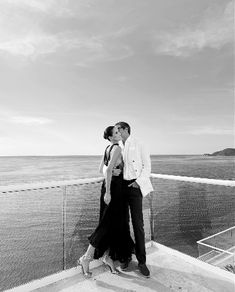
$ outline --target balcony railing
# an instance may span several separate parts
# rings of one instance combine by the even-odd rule
[[[76,260],[86,250],[88,242],[87,238],[93,230],[98,222],[100,189],[103,178],[84,179],[0,187],[1,210],[0,215],[0,291],[70,268],[76,266]],[[144,199],[144,209],[146,241],[151,239],[195,257],[200,257],[200,248],[198,248],[197,241],[235,225],[234,210],[235,210],[234,181],[194,178],[156,174],[152,174],[152,180],[155,191]]]
[[[206,262],[221,268],[225,269],[229,269],[229,267],[233,267],[234,270],[235,262],[235,226],[232,227],[225,230],[212,235],[198,241],[199,253],[199,259]]]

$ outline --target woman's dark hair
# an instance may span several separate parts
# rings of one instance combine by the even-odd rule
[[[106,139],[110,141],[109,137],[112,136],[113,136],[113,132],[114,126],[110,126],[106,128],[104,132],[104,136],[103,134],[104,139]]]
[[[131,129],[129,124],[125,122],[122,121],[117,123],[116,122],[115,126],[118,126],[122,128],[123,129],[127,128],[129,135],[131,133]]]

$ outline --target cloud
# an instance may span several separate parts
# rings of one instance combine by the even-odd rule
[[[0,43],[0,51],[13,55],[31,59],[31,60],[35,60],[40,57],[55,53],[65,54],[69,51],[73,51],[76,56],[75,64],[79,66],[86,66],[96,62],[117,61],[132,56],[133,52],[129,47],[101,37],[95,37],[77,36],[66,33],[63,33],[55,35],[48,35],[43,33],[39,34],[35,33],[36,34],[30,34],[19,39],[10,40],[6,42]]]
[[[23,37],[11,39],[7,41],[3,42],[0,43],[0,52],[5,53],[12,55],[18,56],[25,57],[37,58],[38,56],[55,52],[59,45],[58,40],[54,37],[49,35],[43,34],[31,33]]]
[[[46,29],[47,22],[53,24],[54,19],[53,11],[61,10],[60,15],[65,10],[70,8],[68,1],[63,0],[59,1],[54,0],[44,1],[35,0],[29,1],[23,0],[19,1],[13,0],[3,0],[0,4],[0,56],[6,58],[16,57],[20,60],[36,61],[38,58],[58,56],[65,56],[68,63],[71,57],[74,65],[83,66],[89,66],[95,62],[117,61],[130,57],[133,53],[130,47],[122,43],[121,39],[133,31],[133,27],[121,27],[114,29],[106,29],[101,33],[91,31],[87,28],[80,30],[76,27],[72,26],[66,30],[66,26],[61,26],[59,31],[55,32]],[[90,2],[81,1],[79,5],[76,2],[76,10],[77,16],[84,13],[78,11],[78,7],[88,8]],[[57,62],[65,59],[63,58],[56,58]],[[69,18],[66,23],[70,25]],[[46,12],[47,17],[43,16]],[[31,9],[34,13],[30,13]]]
[[[50,123],[54,122],[53,121],[47,118],[42,117],[38,117],[20,116],[12,116],[14,117],[10,117],[9,120],[11,123],[20,124],[28,125],[32,126],[37,125],[42,125]]]
[[[38,57],[56,53],[66,54],[69,51],[73,51],[76,56],[75,64],[79,66],[86,66],[96,62],[101,62],[123,60],[121,59],[127,58],[133,55],[133,51],[127,46],[116,41],[116,39],[112,39],[105,36],[90,37],[77,33],[59,33],[54,35],[50,35],[43,32],[36,31],[34,32],[29,32],[27,35],[19,37],[15,37],[4,42],[0,42],[0,52],[7,54],[18,56],[32,60],[36,60]]]
[[[225,45],[229,43],[233,43],[234,39],[233,22],[233,3],[231,0],[226,6],[223,13],[219,13],[217,9],[207,10],[204,15],[202,20],[196,24],[193,28],[190,28],[188,24],[175,30],[171,32],[164,32],[153,35],[154,43],[154,49],[157,54],[162,54],[176,56],[181,57],[185,57],[189,56],[206,48],[219,49]]]
[[[75,39],[67,43],[67,48],[71,47],[77,48],[78,52],[77,56],[79,60],[76,64],[79,66],[88,66],[96,62],[104,62],[117,61],[128,58],[133,56],[134,52],[131,47],[123,43],[122,43],[121,39],[132,32],[136,28],[132,27],[125,27],[127,28],[121,27],[123,28],[117,30],[90,37],[86,36],[81,39]]]
[[[8,7],[14,8],[21,11],[30,12],[35,12],[39,13],[48,14],[60,17],[65,17],[72,16],[74,15],[73,11],[69,8],[68,4],[69,0],[1,0],[3,6],[4,5],[8,5]]]
[[[6,1],[0,2],[0,55],[5,56],[18,56],[23,57],[34,56],[37,52],[50,51],[54,49],[54,38],[44,32],[43,31],[40,26],[40,18],[37,14],[35,15],[19,8],[14,2],[13,0]]]

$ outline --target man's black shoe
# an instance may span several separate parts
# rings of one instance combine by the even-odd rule
[[[146,265],[147,264],[138,264],[139,271],[144,277],[149,278],[150,276],[150,272]]]

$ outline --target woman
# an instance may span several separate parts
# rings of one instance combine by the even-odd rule
[[[104,263],[109,267],[111,272],[118,275],[119,271],[115,267],[113,260],[119,260],[120,262],[124,262],[131,258],[131,254],[134,247],[134,243],[129,233],[129,229],[125,227],[125,212],[122,188],[123,182],[123,177],[122,173],[123,169],[123,162],[121,148],[117,143],[121,140],[121,136],[117,128],[113,126],[108,126],[104,132],[104,138],[110,141],[110,145],[105,150],[100,167],[100,171],[104,171],[105,179],[102,185],[101,191],[99,224],[89,238],[89,245],[85,254],[78,260],[78,264],[82,266],[82,270],[85,276],[91,276],[89,269],[89,264],[92,259],[101,258]],[[120,170],[120,176],[113,176],[112,172],[115,168]]]

